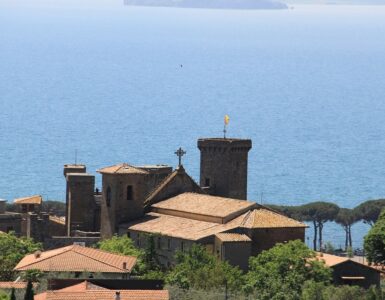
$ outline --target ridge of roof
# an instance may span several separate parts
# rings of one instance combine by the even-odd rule
[[[30,196],[19,198],[14,199],[13,203],[18,204],[41,204],[42,200],[42,196],[40,195],[32,195],[34,196]]]
[[[87,249],[95,250],[99,252],[106,253],[106,254],[120,256],[125,258],[129,258],[134,260],[134,262],[133,266],[135,265],[137,258],[133,256],[128,256],[120,254],[113,253],[98,249],[89,248],[80,246],[81,245],[73,245],[74,247],[74,252],[89,258],[96,261],[107,265],[114,268],[125,271],[127,269],[120,268],[111,264],[107,263],[106,261],[102,261],[86,254],[84,251],[77,251],[77,249],[83,249],[81,250]]]
[[[172,180],[174,178],[178,175],[180,174],[184,174],[194,184],[201,190],[200,186],[196,183],[194,179],[186,172],[183,166],[184,165],[182,165],[177,168],[171,173],[163,180],[159,183],[157,187],[156,187],[149,193],[144,202],[145,207],[147,207],[153,204],[151,202],[155,196],[159,194]],[[204,193],[203,191],[202,189],[202,193]]]
[[[54,251],[58,252],[52,255],[49,255],[45,257],[38,257],[41,259],[36,259],[36,261],[31,262],[21,266],[23,267],[23,268],[51,258],[67,252],[71,250],[74,245],[70,245],[70,246],[63,247],[61,248],[44,251],[44,253],[51,252],[56,252]],[[36,252],[26,256],[15,266],[14,270],[17,270],[15,269],[20,268],[19,265],[22,262],[25,257],[33,255],[34,257]]]

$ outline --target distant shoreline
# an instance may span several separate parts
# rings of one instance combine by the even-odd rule
[[[284,3],[276,1],[264,0],[124,0],[124,5],[129,6],[136,6],[159,7],[191,8],[219,9],[288,9],[288,6]]]

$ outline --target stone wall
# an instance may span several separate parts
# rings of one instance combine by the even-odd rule
[[[200,170],[200,187],[208,187],[207,191],[213,195],[243,200],[247,199],[247,180],[248,158],[248,153],[252,146],[251,140],[231,139],[218,139],[210,138],[206,139],[198,139],[198,147],[201,153]]]
[[[43,245],[45,250],[55,249],[58,248],[72,245],[75,243],[80,243],[80,244],[85,246],[90,247],[94,245],[98,242],[100,241],[100,237],[81,237],[59,236],[52,236],[54,237],[46,238],[44,241]]]
[[[257,255],[264,250],[267,250],[275,246],[276,243],[284,243],[293,240],[300,240],[304,243],[305,235],[305,228],[260,228],[256,229],[252,229],[245,232],[252,240],[252,252],[251,252],[253,256]]]
[[[21,223],[22,217],[21,215],[17,213],[5,212],[4,214],[0,214],[0,231],[5,232],[7,232],[14,231],[16,235],[20,235],[21,233]]]

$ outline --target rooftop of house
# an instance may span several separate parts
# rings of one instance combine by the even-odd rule
[[[0,282],[0,289],[10,289],[14,288],[15,289],[25,289],[27,286],[27,282],[19,281],[17,282]]]
[[[143,168],[137,167],[135,167],[126,163],[122,163],[116,165],[107,167],[97,170],[98,173],[105,174],[148,174],[148,171]]]
[[[184,193],[179,195],[152,205],[152,208],[156,211],[165,214],[174,211],[198,215],[216,217],[229,219],[227,218],[235,217],[257,206],[257,203],[241,200],[237,200],[229,198],[220,197],[203,194],[191,193]]]
[[[13,270],[22,271],[36,269],[46,272],[52,271],[59,272],[87,272],[110,273],[130,273],[136,263],[137,259],[136,257],[114,254],[97,249],[89,248],[76,245],[69,246],[43,252],[39,252],[25,256],[17,265]]]
[[[196,241],[210,236],[237,228],[247,228],[251,229],[264,228],[304,228],[308,225],[263,208],[249,210],[224,224],[193,219],[189,218],[154,212],[150,212],[140,219],[127,224],[123,224],[119,227],[126,229],[139,232],[154,233],[166,236],[188,240]]]
[[[91,283],[85,280],[84,282],[67,287],[62,289],[56,290],[50,290],[44,293],[39,294],[34,297],[35,300],[105,300],[116,299],[116,293],[118,292],[121,300],[167,300],[169,299],[169,292],[166,290],[110,290],[100,286]]]
[[[19,205],[24,204],[34,204],[41,205],[42,203],[42,196],[40,195],[35,195],[33,196],[26,197],[20,198],[18,198],[14,200],[14,203]]]
[[[220,241],[225,242],[251,242],[251,240],[248,236],[244,234],[232,233],[218,233],[215,235]]]

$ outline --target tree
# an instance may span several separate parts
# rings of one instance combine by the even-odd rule
[[[6,294],[8,293],[6,293],[2,290],[0,290],[0,300],[9,300],[9,296]]]
[[[33,286],[31,281],[28,281],[26,291],[24,296],[24,300],[33,300],[34,298],[34,293]]]
[[[366,257],[370,263],[381,264],[385,264],[385,209],[381,214],[376,223],[372,227],[367,234],[364,239],[364,246]]]
[[[347,247],[352,247],[352,243],[351,226],[359,220],[355,211],[351,209],[345,208],[340,208],[339,212],[335,218],[335,222],[343,227],[343,228],[345,232],[345,251],[349,248]]]
[[[336,204],[332,203],[324,202],[312,202],[299,207],[298,210],[300,216],[303,221],[308,221],[313,223],[314,229],[313,249],[317,251],[317,229],[318,231],[318,246],[320,250],[322,247],[323,236],[322,238],[323,228],[324,224],[329,221],[333,221],[338,214],[339,208]]]
[[[16,300],[15,289],[16,288],[12,288],[10,298],[10,300]]]
[[[166,275],[166,282],[172,285],[176,285],[181,288],[186,289],[194,288],[208,290],[224,287],[226,284],[229,290],[237,290],[243,285],[243,276],[242,272],[238,267],[234,267],[210,254],[202,245],[195,244],[186,252],[177,252],[176,257],[176,266]]]
[[[382,210],[385,206],[385,199],[379,199],[377,200],[370,200],[363,203],[362,203],[355,208],[354,209],[355,214],[356,214],[358,219],[363,221],[371,226],[377,221]]]
[[[13,233],[7,234],[0,234],[0,280],[5,281],[10,281],[14,279],[15,272],[13,270],[19,261],[26,255],[42,249],[42,245],[39,243],[35,243],[32,239],[26,238],[20,238],[16,237]]]
[[[315,282],[328,284],[331,280],[331,270],[325,266],[323,261],[315,259],[316,253],[308,248],[305,244],[298,240],[295,241],[291,241],[285,244],[279,244],[255,257],[251,257],[249,261],[249,271],[246,275],[246,283],[243,289],[249,293],[254,293],[258,295],[258,299],[300,299],[301,291],[305,282],[311,280]]]

